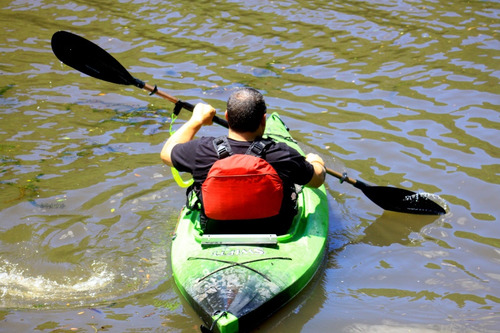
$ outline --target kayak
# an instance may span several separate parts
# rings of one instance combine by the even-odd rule
[[[200,228],[199,210],[183,207],[172,242],[171,261],[174,280],[181,294],[196,311],[205,323],[204,330],[224,333],[246,331],[270,316],[294,297],[308,284],[320,267],[326,252],[329,217],[327,197],[324,186],[317,188],[306,187],[302,188],[298,196],[298,212],[293,221],[287,234],[282,235],[270,234],[204,234]],[[300,148],[290,135],[287,128],[276,112],[268,117],[264,137],[269,137],[279,142],[284,142],[303,154]]]

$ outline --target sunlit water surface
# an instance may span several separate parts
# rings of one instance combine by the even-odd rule
[[[240,86],[251,86],[263,91],[270,111],[278,111],[306,151],[320,153],[331,168],[368,183],[430,193],[448,212],[442,216],[420,216],[382,211],[355,188],[330,177],[327,182],[330,206],[330,243],[324,267],[301,295],[259,327],[262,332],[334,332],[494,332],[500,327],[500,235],[499,218],[500,4],[495,1],[338,1],[119,1],[5,0],[0,6],[0,323],[0,332],[65,331],[98,332],[195,331],[201,322],[175,288],[169,263],[171,237],[185,192],[174,183],[170,170],[161,164],[158,153],[169,134],[172,104],[132,87],[116,85],[90,78],[60,63],[50,49],[50,38],[55,31],[68,30],[96,42],[112,54],[135,76],[193,104],[202,100],[215,106],[221,116],[229,93]],[[200,134],[221,135],[225,130],[215,125],[201,130]],[[186,110],[173,125],[174,130],[190,116]]]

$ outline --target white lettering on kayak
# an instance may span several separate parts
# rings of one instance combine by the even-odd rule
[[[213,251],[211,255],[215,257],[224,256],[232,256],[253,255],[264,255],[265,253],[264,249],[260,248],[255,248],[247,249],[243,248],[239,249],[225,248],[227,249]]]

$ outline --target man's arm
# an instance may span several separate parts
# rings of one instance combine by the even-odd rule
[[[170,137],[165,144],[160,154],[162,161],[169,166],[173,166],[171,158],[172,148],[179,143],[185,143],[192,140],[196,134],[203,125],[211,125],[216,110],[211,106],[203,103],[198,103],[194,109],[191,118]]]
[[[326,170],[324,166],[324,162],[323,160],[319,155],[315,154],[308,154],[306,157],[306,161],[312,164],[314,168],[314,172],[312,178],[307,185],[307,186],[317,188],[321,186],[324,183],[326,175]]]

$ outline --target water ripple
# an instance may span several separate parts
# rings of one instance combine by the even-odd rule
[[[60,63],[50,49],[50,36],[57,30],[69,30],[92,40],[116,57],[135,76],[189,102],[205,101],[214,105],[222,115],[228,95],[240,86],[254,86],[264,93],[270,112],[278,111],[305,150],[321,153],[328,165],[370,184],[399,187],[438,195],[448,214],[430,218],[382,211],[355,188],[332,178],[327,180],[331,213],[330,248],[325,269],[307,301],[292,304],[266,326],[270,330],[330,330],[334,321],[337,331],[370,330],[397,331],[402,327],[425,331],[496,331],[500,300],[494,295],[499,286],[497,220],[500,106],[498,51],[500,9],[495,1],[449,3],[444,1],[259,1],[220,0],[211,2],[149,1],[27,1],[10,0],[1,6],[0,19],[10,24],[0,27],[0,73],[4,81],[0,86],[0,290],[3,308],[58,308],[39,312],[1,310],[0,315],[10,331],[71,325],[90,330],[89,321],[114,330],[149,330],[164,326],[187,329],[199,324],[194,314],[180,304],[169,273],[169,242],[184,196],[157,155],[169,134],[172,104],[132,87],[116,85],[90,78]],[[95,319],[78,319],[72,306],[106,306],[106,311],[94,312]],[[226,130],[215,126],[201,129],[203,135],[222,135]],[[178,128],[190,115],[184,111],[172,129]]]

